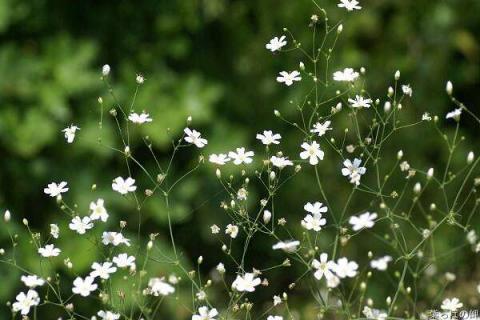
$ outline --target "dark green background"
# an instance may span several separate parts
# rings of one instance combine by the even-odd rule
[[[135,73],[143,73],[147,80],[140,90],[135,109],[149,111],[155,122],[136,131],[134,153],[153,170],[154,166],[141,142],[141,135],[150,135],[159,156],[167,157],[171,141],[166,128],[175,136],[180,135],[188,115],[193,116],[195,127],[200,129],[210,142],[204,153],[224,151],[243,145],[257,145],[254,134],[264,129],[273,129],[287,136],[293,131],[272,116],[274,107],[291,117],[296,113],[287,101],[302,94],[301,86],[285,87],[275,82],[277,71],[296,69],[301,58],[298,53],[274,56],[263,47],[271,37],[282,34],[282,27],[288,27],[307,46],[310,38],[309,17],[316,12],[310,0],[269,0],[247,1],[208,0],[200,1],[82,1],[0,0],[0,208],[12,210],[15,229],[23,240],[22,250],[29,253],[26,232],[21,226],[21,218],[27,217],[35,230],[47,232],[49,223],[64,219],[52,200],[42,193],[43,187],[51,181],[68,180],[71,189],[65,200],[86,210],[89,202],[100,196],[104,197],[111,215],[112,229],[120,219],[137,224],[135,206],[110,192],[111,178],[126,174],[124,163],[117,155],[97,143],[99,112],[97,97],[104,96],[106,110],[113,104],[100,80],[101,65],[108,63],[112,68],[111,79],[117,95],[128,104],[135,89]],[[318,1],[329,13],[331,21],[343,20],[344,29],[332,62],[332,70],[349,66],[367,68],[368,89],[372,94],[383,96],[395,70],[402,70],[402,80],[413,85],[414,98],[405,111],[406,119],[413,121],[425,111],[441,115],[453,108],[444,93],[445,81],[453,80],[457,95],[475,111],[480,99],[478,93],[480,82],[479,58],[480,2],[476,0],[433,1],[425,0],[363,0],[363,11],[349,13],[336,7],[336,1]],[[209,225],[228,222],[217,203],[224,198],[210,166],[205,166],[173,194],[175,233],[187,259],[193,261],[202,253],[205,257],[204,272],[225,259],[209,232]],[[399,148],[404,150],[410,162],[419,167],[442,166],[445,152],[431,130],[406,132],[385,151],[392,159]],[[309,170],[285,188],[279,200],[284,215],[291,221],[300,221],[304,202],[320,199]],[[168,244],[165,209],[160,199],[150,201],[144,210],[145,231],[160,233],[160,242]],[[338,159],[327,159],[320,172],[330,182],[329,191],[338,195],[340,205],[351,187],[339,174]],[[82,249],[85,244],[79,237],[60,240],[60,246],[70,247],[77,272],[83,273],[98,253]],[[12,299],[21,288],[18,274],[1,266],[0,317],[6,317],[5,301]],[[478,144],[478,130],[467,121],[461,132],[467,139],[454,163],[463,163],[466,152]],[[292,273],[278,271],[271,291],[258,297],[269,299],[292,281]],[[256,265],[256,257],[268,255],[274,261],[281,261],[282,256],[269,250],[271,243],[265,242],[252,247],[251,265]],[[468,279],[475,278],[471,257],[464,253],[451,271],[458,271]],[[193,166],[197,152],[182,152],[175,162],[175,173],[180,174]],[[102,135],[103,143],[118,146],[113,120],[106,114]],[[60,130],[73,122],[82,128],[74,145],[67,145]],[[290,134],[291,139],[285,139],[283,150],[294,159],[298,153],[299,135]],[[351,248],[360,261],[371,247],[356,243]],[[33,268],[37,255],[24,253],[21,257],[22,264]],[[0,244],[8,248],[7,233],[0,227]],[[391,294],[394,287],[374,288],[380,294]],[[333,135],[341,136],[343,127],[334,125]],[[146,181],[139,171],[135,171],[139,185]],[[357,199],[357,209],[366,207],[362,199]],[[304,302],[298,307],[313,308],[313,303]],[[93,193],[89,187],[97,183],[98,191]],[[261,197],[251,190],[251,196],[257,200]],[[163,274],[163,266],[154,273]],[[450,246],[445,238],[442,246]]]

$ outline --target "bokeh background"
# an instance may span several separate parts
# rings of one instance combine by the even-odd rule
[[[135,132],[134,140],[139,147],[132,151],[150,167],[154,168],[140,137],[149,135],[156,151],[161,157],[169,156],[171,137],[180,135],[188,115],[193,117],[195,127],[201,130],[210,141],[205,153],[229,150],[236,146],[255,145],[255,134],[266,128],[286,134],[290,129],[273,116],[274,107],[289,117],[296,113],[287,101],[302,93],[295,86],[287,90],[274,81],[278,71],[295,69],[302,58],[297,54],[271,56],[264,44],[287,27],[300,39],[309,39],[311,32],[308,26],[311,15],[317,13],[310,1],[262,0],[112,1],[0,0],[0,210],[11,209],[15,222],[10,226],[24,239],[28,239],[20,219],[26,217],[35,231],[47,231],[49,223],[63,219],[54,202],[42,193],[44,186],[51,181],[67,180],[71,188],[67,200],[86,209],[89,202],[100,196],[104,197],[112,217],[111,226],[122,220],[137,223],[134,204],[112,194],[109,186],[113,177],[126,174],[124,163],[118,155],[98,143],[98,136],[106,144],[119,146],[114,123],[107,114],[100,135],[98,124],[100,112],[97,97],[105,97],[106,109],[113,105],[100,79],[101,66],[107,62],[112,68],[111,81],[120,100],[128,104],[135,89],[135,74],[141,73],[147,78],[137,97],[137,110],[147,109],[155,121]],[[336,7],[337,0],[319,0],[329,13],[331,21],[343,21],[345,28],[332,61],[332,70],[349,66],[367,68],[368,86],[371,93],[383,95],[396,69],[402,70],[402,80],[413,85],[414,98],[405,111],[406,118],[415,119],[425,111],[441,115],[453,108],[443,91],[447,79],[454,81],[456,95],[475,110],[480,101],[480,33],[480,2],[476,0],[431,1],[427,0],[361,0],[364,11],[349,13]],[[202,254],[206,257],[203,271],[207,273],[220,261],[225,261],[217,241],[212,238],[208,226],[228,221],[218,206],[224,197],[209,165],[183,183],[173,195],[174,228],[187,262]],[[409,161],[419,166],[442,166],[444,149],[434,137],[424,134],[420,140],[417,133],[404,132],[400,142],[389,147],[393,158],[400,145],[409,156]],[[308,173],[296,179],[279,199],[284,216],[291,220],[301,220],[303,203],[319,199]],[[168,244],[165,209],[160,201],[148,201],[142,217],[146,232],[158,232],[161,238]],[[18,271],[1,266],[0,271],[0,319],[9,314],[4,302],[13,298],[21,288]],[[99,254],[78,237],[59,240],[59,245],[77,252],[72,258],[78,273],[82,273]],[[352,187],[338,176],[338,163],[327,159],[322,170],[333,192],[343,195]],[[476,277],[475,259],[464,251],[452,269],[468,282]],[[467,122],[461,132],[469,142],[461,146],[460,156],[453,163],[464,161],[465,154],[478,143],[478,128]],[[175,164],[175,173],[180,174],[195,165],[196,153],[180,153]],[[282,256],[270,251],[271,242],[252,247],[252,266],[259,255],[282,261]],[[36,268],[38,258],[24,241],[18,250],[24,252],[19,259],[24,266]],[[66,145],[61,130],[72,123],[82,128],[74,145]],[[295,272],[276,272],[276,283],[270,284],[280,292],[294,279]],[[286,139],[283,151],[293,157],[298,153],[298,140]],[[370,248],[356,242],[351,249],[363,257]],[[8,234],[0,227],[0,245],[8,247]],[[299,309],[315,309],[314,302],[298,301]],[[379,287],[371,294],[381,296],[393,289]],[[176,312],[172,303],[170,312],[180,319],[189,315]],[[261,198],[254,188],[251,192],[252,202]],[[147,180],[137,171],[139,184]],[[451,239],[444,239],[440,246],[449,246]],[[260,299],[270,299],[270,294],[258,294]],[[63,264],[60,258],[56,269],[62,272]],[[167,273],[160,265],[154,273]],[[91,191],[91,184],[97,184],[97,191]],[[358,199],[358,208],[366,207]]]

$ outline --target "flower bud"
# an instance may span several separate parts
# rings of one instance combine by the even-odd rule
[[[395,80],[399,80],[400,79],[400,75],[401,75],[399,70],[398,69],[395,73]]]
[[[453,85],[451,81],[447,81],[446,87],[446,91],[448,95],[452,95],[453,91]]]
[[[104,64],[106,65],[103,65],[102,70],[102,75],[106,77],[107,76],[108,76],[111,70],[110,66],[108,64]]]
[[[4,214],[4,220],[7,224],[11,219],[11,214],[9,210],[6,210]]]
[[[343,30],[343,24],[340,24],[337,29],[337,33],[340,34]]]
[[[263,220],[265,224],[269,223],[271,219],[272,215],[270,211],[269,210],[265,210],[263,213]]]
[[[391,110],[391,103],[390,101],[386,101],[384,105],[384,112],[387,113]]]
[[[470,151],[467,156],[467,164],[471,164],[474,160],[475,155],[474,155],[473,151]]]

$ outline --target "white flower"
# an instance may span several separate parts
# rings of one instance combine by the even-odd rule
[[[372,100],[363,98],[362,96],[356,95],[355,99],[350,99],[349,97],[348,101],[351,105],[352,108],[368,108],[371,106],[372,102]]]
[[[70,189],[67,187],[67,182],[63,181],[58,184],[54,182],[48,184],[47,188],[44,188],[44,193],[51,196],[52,197],[56,197],[68,191]]]
[[[101,310],[96,314],[101,317],[102,320],[116,320],[120,319],[121,314],[110,312],[112,311],[105,311]]]
[[[52,257],[57,256],[60,254],[61,250],[57,248],[55,248],[53,244],[49,244],[44,247],[39,248],[38,251],[43,257]]]
[[[226,272],[226,271],[225,267],[223,263],[219,263],[216,267],[216,270],[220,273],[222,274]]]
[[[274,295],[273,298],[273,302],[274,306],[276,306],[282,303],[282,301],[280,297],[281,296]]]
[[[256,139],[260,140],[264,145],[277,144],[281,143],[280,142],[279,139],[281,139],[281,135],[279,134],[275,134],[271,131],[269,130],[265,130],[261,135],[260,133],[256,135]]]
[[[119,176],[120,177],[115,178],[112,184],[112,188],[113,190],[118,192],[123,195],[124,195],[130,192],[134,192],[137,187],[133,184],[135,184],[135,179],[129,177],[125,179]]]
[[[270,159],[270,163],[271,161],[272,165],[281,169],[285,168],[287,166],[293,166],[293,162],[289,160],[285,157],[279,157],[273,156]]]
[[[410,85],[408,84],[406,85],[402,85],[402,90],[404,94],[410,97],[412,96],[413,92],[413,91]]]
[[[104,206],[104,200],[100,198],[95,202],[91,202],[89,208],[91,212],[90,215],[90,219],[93,220],[99,220],[99,219],[104,222],[106,222],[109,216],[108,212],[107,211]]]
[[[311,203],[309,202],[304,205],[304,210],[312,214],[316,215],[327,212],[328,210],[328,208],[322,205],[324,204],[320,202]]]
[[[218,313],[217,309],[213,308],[209,310],[209,309],[207,306],[203,306],[198,309],[198,314],[193,315],[191,319],[194,320],[215,320]]]
[[[279,50],[287,44],[286,37],[287,36],[283,35],[280,38],[276,37],[272,38],[266,45],[266,49],[270,50],[272,52],[278,51]]]
[[[282,250],[288,253],[291,253],[296,251],[300,243],[300,241],[294,240],[291,240],[287,241],[281,241],[272,246],[272,249],[275,250]]]
[[[351,68],[346,68],[342,71],[337,71],[333,74],[333,78],[335,81],[342,82],[352,82],[356,80],[359,76],[359,73],[353,70],[355,69]]]
[[[113,257],[112,261],[120,268],[127,268],[125,267],[135,268],[135,262],[136,258],[133,256],[129,256],[125,253],[122,253],[118,255],[114,257]]]
[[[80,128],[74,125],[70,125],[72,126],[66,128],[61,131],[64,132],[65,139],[67,140],[67,143],[73,143],[73,142],[75,138],[75,134],[77,130],[80,130]]]
[[[269,315],[267,318],[267,320],[283,320],[283,317],[281,316],[277,316]]]
[[[219,165],[225,165],[231,159],[225,154],[211,154],[209,157],[209,162]]]
[[[447,119],[451,119],[449,118],[456,120],[454,121],[459,121],[462,112],[461,108],[459,108],[447,113],[446,118]]]
[[[235,165],[239,165],[243,163],[248,164],[249,164],[253,161],[251,157],[255,156],[253,151],[249,151],[245,152],[245,147],[240,147],[242,148],[236,148],[236,152],[231,151],[228,155],[232,160],[233,158],[233,162]]]
[[[316,259],[315,258],[312,262],[312,267],[316,269],[314,276],[317,280],[321,280],[324,276],[327,279],[331,278],[336,277],[333,273],[336,267],[336,266],[335,262],[331,260],[329,262],[328,258],[328,254],[323,252],[320,256],[320,261]]]
[[[111,273],[115,273],[118,269],[112,265],[114,264],[110,262],[105,262],[102,264],[100,264],[96,262],[95,261],[92,265],[92,272],[90,272],[90,276],[94,278],[99,277],[102,279],[107,279],[109,278]]]
[[[385,312],[381,310],[376,309],[372,309],[367,306],[365,306],[362,312],[365,316],[366,318],[374,320],[386,320],[388,316],[389,315]]]
[[[19,293],[16,297],[16,302],[13,303],[12,308],[14,312],[16,312],[20,311],[21,314],[25,316],[30,312],[31,307],[37,306],[40,302],[40,299],[38,293],[34,290],[28,290],[27,295],[23,292]]]
[[[94,278],[89,276],[88,276],[84,279],[78,277],[74,280],[73,285],[72,291],[74,294],[78,294],[84,297],[85,297],[89,296],[91,292],[95,291],[98,287],[98,285],[94,283]]]
[[[130,240],[124,237],[121,233],[115,232],[103,232],[102,237],[102,242],[105,246],[106,245],[112,244],[113,246],[117,246],[121,244],[126,244],[124,245],[130,246]]]
[[[392,259],[389,255],[383,257],[376,259],[375,259],[370,262],[370,266],[374,269],[381,270],[379,271],[383,271],[387,270],[388,266],[388,263],[393,260]]]
[[[111,70],[110,66],[108,64],[104,64],[106,65],[103,65],[102,70],[102,75],[104,76],[108,76]]]
[[[341,278],[350,277],[355,277],[357,274],[358,265],[356,262],[352,261],[349,262],[347,258],[343,257],[343,258],[338,259],[336,264],[334,268],[334,270],[337,276]]]
[[[311,215],[312,214],[307,214],[301,222],[301,224],[304,228],[308,230],[321,231],[321,227],[326,224],[326,219],[322,218],[322,214],[320,212],[319,214],[315,214]]]
[[[24,275],[21,277],[21,281],[28,287],[32,289],[33,289],[38,286],[42,286],[45,284],[45,280],[35,275]]]
[[[79,234],[85,234],[86,230],[90,229],[94,226],[91,222],[91,221],[90,217],[86,216],[82,218],[78,217],[80,216],[75,216],[72,220],[69,226],[70,229],[77,232]]]
[[[343,162],[344,167],[341,172],[343,176],[348,176],[350,179],[350,183],[357,185],[359,185],[361,176],[366,173],[366,168],[360,166],[362,161],[359,159],[355,158],[353,162],[353,164],[351,160],[347,159]]]
[[[432,118],[428,112],[425,112],[422,116],[422,121],[431,121],[432,119]]]
[[[358,231],[365,228],[372,228],[375,224],[374,220],[378,217],[376,213],[365,212],[359,216],[351,216],[349,220],[349,222],[352,226],[353,231]]]
[[[230,235],[231,238],[236,238],[238,234],[239,230],[238,226],[230,224],[228,224],[226,228],[225,233],[226,234]]]
[[[327,131],[332,130],[332,128],[330,128],[331,121],[324,121],[326,122],[322,123],[317,122],[313,127],[315,127],[310,131],[313,133],[317,133],[319,137],[320,137],[326,134]]]
[[[247,199],[248,195],[248,191],[244,188],[240,188],[237,192],[237,198],[238,200],[242,200],[243,201]]]
[[[277,82],[281,83],[285,83],[285,85],[290,86],[296,81],[300,81],[302,79],[299,72],[295,70],[289,73],[290,72],[283,71],[279,73],[281,75],[276,78]]]
[[[319,160],[323,160],[324,156],[324,152],[320,149],[320,145],[315,141],[311,141],[313,142],[310,144],[306,142],[302,143],[301,147],[305,150],[300,153],[300,158],[306,160],[304,159],[309,159],[309,164],[314,165],[318,164]]]
[[[462,308],[463,305],[458,298],[454,297],[455,298],[449,299],[448,298],[443,301],[441,307],[442,310],[452,311],[452,312],[456,311],[461,308]]]
[[[145,123],[152,122],[152,119],[148,113],[144,112],[143,112],[140,114],[138,114],[133,112],[129,115],[128,119],[132,122],[136,124],[141,124]]]
[[[340,2],[338,5],[339,8],[343,7],[348,11],[359,10],[363,7],[359,6],[359,2],[356,0],[340,0]]]
[[[246,291],[247,292],[251,292],[255,291],[255,287],[259,285],[261,282],[260,278],[256,278],[255,274],[253,273],[246,273],[242,276],[238,275],[232,284],[232,288],[236,290],[237,291],[242,292]]]
[[[148,286],[147,293],[152,295],[155,296],[166,296],[175,292],[175,288],[171,285],[164,281],[163,278],[151,278],[148,283]]]
[[[201,137],[201,133],[195,130],[192,130],[188,127],[183,130],[186,135],[184,139],[187,142],[193,144],[197,147],[199,148],[203,148],[208,142],[207,140]]]
[[[136,81],[138,85],[139,83],[139,85],[144,83],[145,79],[143,75],[139,74],[136,77]]]
[[[59,233],[60,229],[59,229],[58,225],[54,224],[50,224],[50,234],[51,234],[53,238],[58,239],[59,235]]]

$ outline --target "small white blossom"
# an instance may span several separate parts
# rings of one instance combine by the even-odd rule
[[[69,189],[67,186],[67,182],[63,181],[58,184],[54,182],[48,184],[47,188],[44,188],[44,193],[52,197],[56,197],[68,191]]]
[[[365,167],[361,167],[361,162],[363,162],[359,159],[355,158],[353,162],[351,160],[347,159],[343,162],[344,168],[342,168],[342,175],[344,176],[348,176],[350,179],[350,183],[357,185],[359,185],[361,176],[365,174],[366,173],[366,169]]]
[[[348,261],[348,259],[344,257],[339,259],[338,259],[334,268],[336,275],[340,278],[350,277],[351,278],[356,276],[357,274],[358,265],[356,262],[352,261]]]
[[[340,0],[340,2],[338,5],[338,7],[342,8],[342,7],[346,9],[348,11],[359,10],[363,7],[359,6],[359,2],[356,0]]]
[[[236,238],[238,234],[239,230],[238,226],[230,224],[228,224],[225,231],[225,234],[230,235],[231,238]]]
[[[209,309],[207,306],[203,306],[198,309],[198,314],[193,315],[191,319],[194,320],[216,320],[216,315],[217,317],[218,313],[217,309],[213,308],[209,310]]]
[[[86,216],[82,218],[78,217],[80,216],[75,216],[72,220],[69,226],[70,229],[77,232],[79,234],[85,234],[87,230],[93,228],[94,225],[91,221],[90,217]]]
[[[147,292],[152,295],[155,296],[166,296],[171,294],[175,292],[175,288],[171,285],[164,281],[163,278],[151,278],[148,283],[148,287]]]
[[[359,95],[357,95],[356,94],[355,99],[348,99],[348,101],[350,104],[352,108],[368,108],[371,106],[372,102],[372,100],[367,98],[368,99],[366,99]]]
[[[236,152],[231,151],[228,155],[232,160],[233,158],[233,164],[238,165],[243,164],[241,163],[250,164],[253,160],[251,157],[255,156],[253,151],[245,151],[245,150],[244,146],[240,148],[236,148]]]
[[[446,118],[447,119],[454,119],[455,121],[459,121],[462,112],[461,108],[459,108],[447,113]]]
[[[58,225],[54,224],[50,224],[50,234],[51,234],[53,238],[58,239],[59,237],[59,233],[60,229],[59,229]]]
[[[314,276],[317,280],[321,280],[324,276],[327,279],[331,278],[336,277],[334,273],[336,266],[335,262],[331,260],[328,260],[328,254],[323,252],[320,256],[320,261],[316,259],[315,258],[312,262],[312,267],[316,269]]]
[[[246,273],[242,276],[238,274],[236,278],[232,284],[232,288],[240,292],[253,292],[255,291],[255,287],[258,286],[261,282],[260,278],[257,278],[254,273]]]
[[[109,216],[109,215],[104,205],[104,200],[100,198],[95,202],[91,202],[89,208],[91,212],[90,213],[90,219],[93,220],[99,220],[99,219],[104,222],[106,222]]]
[[[103,232],[102,237],[102,242],[105,246],[106,245],[112,244],[113,246],[117,246],[121,244],[126,244],[124,245],[130,246],[130,240],[124,237],[121,233],[115,232]]]
[[[108,279],[110,276],[110,274],[117,272],[117,268],[113,266],[113,263],[109,262],[105,262],[102,264],[100,264],[96,262],[95,261],[92,265],[92,270],[93,270],[90,274],[90,276],[94,278],[99,277],[102,279]]]
[[[359,76],[359,73],[353,70],[355,69],[351,68],[346,68],[342,71],[337,71],[333,74],[333,78],[335,81],[342,82],[352,82],[356,80]]]
[[[378,217],[376,213],[365,212],[359,216],[351,216],[349,220],[349,222],[352,226],[353,231],[358,231],[365,228],[371,228],[374,226],[375,222],[374,220]]]
[[[74,280],[73,285],[72,291],[74,294],[78,294],[84,297],[88,296],[94,291],[98,288],[98,285],[94,283],[94,278],[89,276],[88,276],[84,279],[78,277]]]
[[[103,320],[116,320],[120,319],[121,314],[110,312],[112,311],[105,311],[101,310],[96,314]]]
[[[277,77],[277,82],[281,83],[285,83],[285,85],[290,86],[296,81],[300,81],[302,79],[299,72],[295,70],[296,71],[289,72],[291,73],[285,71],[279,72],[280,76]]]
[[[281,241],[272,246],[272,249],[275,250],[282,250],[288,253],[291,253],[296,251],[300,243],[300,241],[294,240],[291,240],[287,241]]]
[[[448,299],[443,300],[441,307],[442,311],[443,310],[454,312],[463,307],[463,305],[458,298],[455,297],[451,299],[446,298]]]
[[[320,137],[326,134],[327,131],[332,130],[332,128],[330,128],[331,121],[325,121],[324,123],[320,123],[318,122],[315,124],[314,125],[312,130],[310,131],[313,133],[317,133],[319,137]]]
[[[202,148],[209,143],[207,140],[201,137],[201,133],[195,130],[193,130],[188,127],[184,129],[185,136],[184,140],[189,143],[194,144],[197,148]]]
[[[266,49],[270,50],[271,52],[275,52],[279,50],[287,44],[286,37],[287,36],[283,35],[280,38],[276,37],[272,38],[266,45]]]
[[[21,281],[28,287],[32,289],[36,288],[38,286],[42,286],[45,284],[45,280],[35,275],[24,275],[21,277]]]
[[[209,162],[219,165],[225,165],[231,159],[225,154],[211,154],[209,157]]]
[[[289,160],[285,157],[279,157],[273,156],[270,159],[270,163],[271,161],[272,165],[281,169],[285,168],[287,166],[293,166],[293,162]]]
[[[413,92],[413,91],[410,85],[409,84],[407,85],[402,85],[402,92],[406,95],[410,97],[412,96]]]
[[[14,312],[20,312],[24,316],[25,316],[29,313],[31,308],[38,305],[40,303],[40,299],[38,293],[34,290],[28,290],[27,295],[23,292],[19,293],[16,297],[16,302],[12,303],[12,308]]]
[[[374,269],[381,270],[379,271],[383,271],[387,270],[389,261],[392,261],[392,257],[387,255],[387,256],[382,257],[377,259],[375,259],[370,262],[370,266]]]
[[[44,257],[54,257],[59,255],[61,251],[60,249],[56,248],[55,248],[53,244],[47,244],[49,245],[45,245],[45,247],[42,247],[38,249],[39,254],[43,256]]]
[[[102,75],[104,76],[108,76],[111,70],[110,66],[108,64],[104,64],[106,65],[103,65],[102,70]]]
[[[152,122],[152,119],[148,113],[144,112],[143,112],[140,114],[138,114],[133,112],[129,115],[128,119],[133,123],[138,124],[142,124]]]
[[[81,129],[78,126],[72,125],[68,127],[62,130],[62,131],[64,134],[65,138],[67,141],[67,143],[73,143],[73,142],[75,138],[76,131]]]
[[[128,256],[128,254],[124,253],[122,253],[118,255],[114,257],[113,257],[112,261],[120,268],[125,268],[129,267],[131,268],[135,268],[135,262],[136,258],[133,256]]]
[[[266,130],[262,133],[260,133],[256,135],[256,139],[260,140],[264,145],[277,144],[281,143],[280,142],[279,139],[281,139],[281,135],[279,134],[275,134],[271,131],[270,130]]]
[[[311,141],[313,142],[310,144],[306,142],[302,143],[301,147],[305,150],[300,153],[300,158],[306,160],[304,159],[309,159],[309,163],[312,165],[317,165],[319,161],[319,160],[323,160],[324,156],[324,152],[320,149],[320,145],[315,141]]]
[[[134,192],[135,191],[137,187],[135,185],[135,179],[129,177],[125,179],[121,177],[116,177],[118,178],[115,178],[112,184],[112,189],[123,195],[124,195],[130,192]]]

